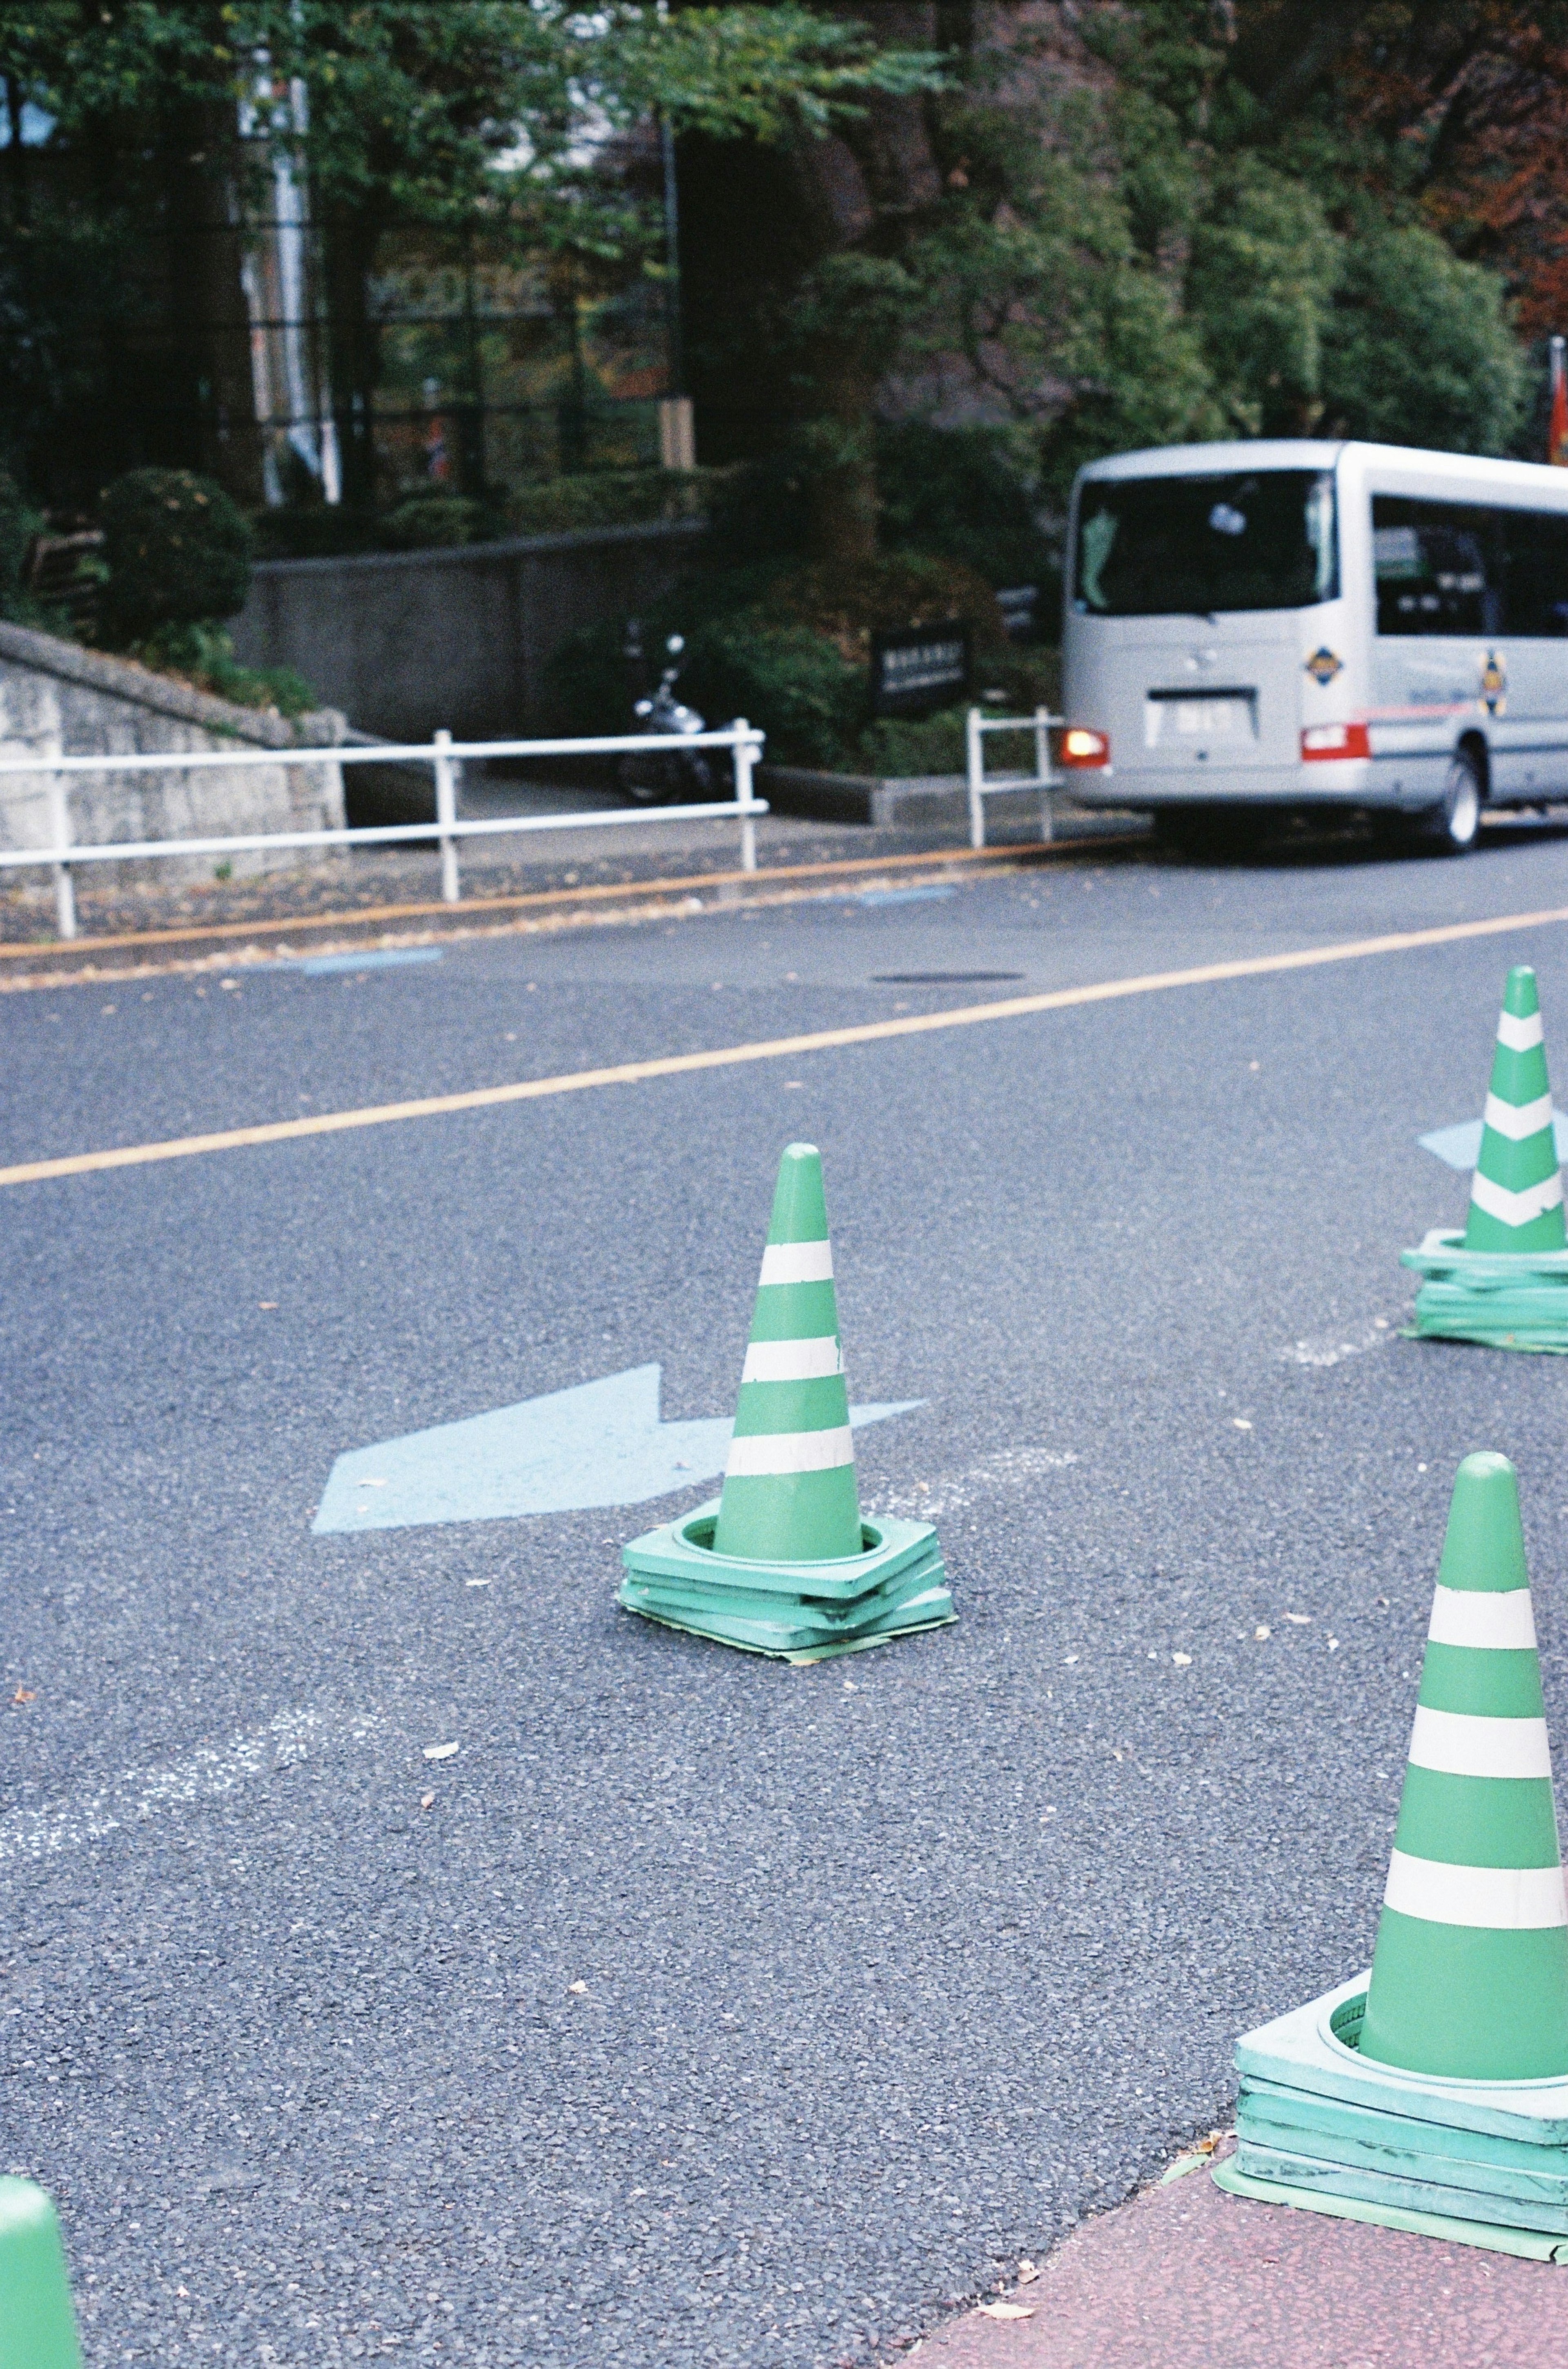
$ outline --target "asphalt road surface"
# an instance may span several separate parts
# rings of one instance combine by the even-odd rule
[[[1228,2117],[1234,2035],[1355,1971],[1369,1955],[1452,1468],[1471,1448],[1503,1448],[1520,1467],[1551,1715],[1568,1734],[1563,1369],[1553,1360],[1407,1342],[1402,1248],[1462,1214],[1466,1185],[1415,1139],[1480,1111],[1505,967],[1537,964],[1551,1059],[1568,1066],[1568,930],[1552,923],[473,1112],[6,1188],[1,1194],[0,2159],[59,2197],[90,2362],[426,2363],[807,2369],[884,2360]],[[0,1165],[1568,904],[1568,842],[1522,832],[1459,864],[1330,855],[1222,870],[1082,859],[895,903],[840,899],[649,926],[448,945],[438,962],[311,976],[293,967],[59,987],[0,1000]],[[852,1396],[926,1404],[858,1436],[864,1500],[936,1519],[961,1619],[956,1629],[808,1669],[768,1664],[643,1625],[614,1608],[620,1544],[685,1504],[317,1537],[310,1520],[339,1452],[658,1361],[668,1420],[732,1410],[777,1152],[801,1136],[823,1146]]]

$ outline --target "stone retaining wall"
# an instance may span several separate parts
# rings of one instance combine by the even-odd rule
[[[29,755],[153,753],[247,747],[280,750],[341,744],[347,729],[344,716],[329,709],[291,722],[206,695],[136,665],[35,631],[0,622],[0,761]],[[338,827],[345,818],[342,769],[337,765],[290,766],[281,757],[277,764],[202,772],[147,772],[64,776],[71,836],[77,844]],[[40,776],[0,776],[0,846],[14,849],[53,845],[50,780]],[[312,851],[254,851],[232,859],[235,876],[311,862]],[[150,860],[93,864],[90,874],[103,886],[150,879]],[[163,876],[212,878],[214,858],[158,862]],[[43,871],[0,871],[0,889],[46,883]]]

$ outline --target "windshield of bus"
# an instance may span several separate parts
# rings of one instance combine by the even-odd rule
[[[1273,470],[1227,475],[1170,476],[1087,483],[1082,490],[1074,578],[1077,612],[1107,616],[1197,614],[1300,608],[1335,598],[1339,589],[1333,472]]]

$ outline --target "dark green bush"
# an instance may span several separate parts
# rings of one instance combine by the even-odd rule
[[[250,579],[254,539],[250,528],[231,498],[213,481],[182,470],[138,469],[113,480],[101,501],[107,569],[106,623],[114,637],[130,640],[165,625],[221,620],[236,613],[244,603]]]
[[[864,671],[846,658],[832,640],[803,624],[774,619],[764,608],[755,607],[698,624],[691,635],[681,692],[709,718],[727,722],[738,715],[761,725],[768,734],[767,756],[773,761],[830,767],[839,763],[860,722],[865,697]]]
[[[449,493],[415,494],[393,509],[381,521],[381,540],[385,547],[406,550],[458,547],[484,540],[498,531],[496,522],[486,504],[479,500]]]
[[[37,606],[23,590],[22,576],[29,547],[40,524],[40,518],[23,500],[20,490],[9,473],[0,469],[0,617],[21,623],[34,622]]]
[[[213,623],[166,624],[128,645],[128,654],[155,671],[171,674],[216,697],[291,718],[315,709],[319,704],[311,685],[292,667],[251,670],[236,662],[230,635]]]
[[[888,550],[918,552],[963,563],[995,588],[1035,582],[1042,587],[1041,618],[1052,614],[1047,589],[1059,581],[1059,562],[1035,518],[1035,495],[996,431],[985,429],[940,429],[918,421],[884,426],[878,431],[876,451],[882,507],[881,539]]]

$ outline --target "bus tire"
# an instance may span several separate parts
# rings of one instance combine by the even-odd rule
[[[1457,750],[1451,761],[1443,797],[1433,807],[1416,818],[1416,833],[1420,845],[1428,853],[1454,856],[1468,853],[1477,843],[1481,812],[1485,794],[1481,767],[1474,754],[1469,749]]]

